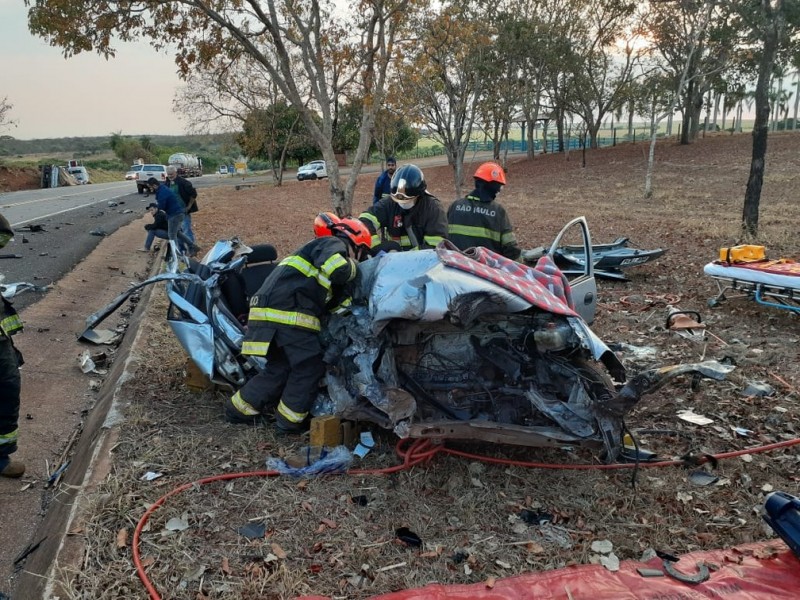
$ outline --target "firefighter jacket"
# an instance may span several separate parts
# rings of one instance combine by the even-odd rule
[[[366,225],[372,234],[372,247],[376,246],[382,242],[392,240],[399,243],[402,250],[415,250],[435,247],[440,242],[447,237],[447,222],[445,213],[438,199],[425,191],[417,200],[414,206],[406,211],[387,195],[358,216]]]
[[[516,260],[521,254],[507,214],[503,206],[494,200],[484,201],[476,195],[471,194],[457,201],[449,207],[447,215],[448,223],[448,239],[463,251],[470,247],[483,246],[512,260]]]
[[[10,302],[0,296],[0,300],[2,300],[2,304],[0,304],[0,339],[10,338],[13,335],[19,332],[23,329],[22,321]]]
[[[357,271],[357,261],[347,257],[348,248],[345,242],[335,237],[322,237],[310,241],[293,254],[283,259],[251,299],[248,321],[248,330],[242,345],[242,354],[260,356],[266,356],[276,328],[315,334],[321,330],[321,317],[328,312],[339,312],[346,309],[351,302],[350,298],[342,293],[342,288],[356,277]]]

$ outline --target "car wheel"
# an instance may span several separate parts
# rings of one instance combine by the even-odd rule
[[[137,191],[140,195],[141,194],[144,192],[144,187],[140,185],[137,185]]]
[[[317,179],[317,175],[314,173],[315,174],[311,174],[310,178],[313,180],[316,180]]]

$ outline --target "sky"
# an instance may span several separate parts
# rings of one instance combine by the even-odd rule
[[[0,99],[5,97],[13,107],[8,116],[18,124],[3,132],[18,139],[101,136],[116,132],[126,135],[154,134],[179,135],[185,132],[185,122],[172,112],[172,101],[181,83],[176,73],[177,69],[171,57],[157,52],[144,42],[117,44],[117,56],[107,61],[97,54],[84,53],[69,59],[64,58],[59,48],[49,46],[44,39],[31,35],[27,27],[27,10],[23,0],[0,0],[0,54],[3,64],[0,79]]]

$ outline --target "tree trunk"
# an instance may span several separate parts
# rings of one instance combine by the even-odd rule
[[[727,112],[730,110],[727,104],[728,98],[726,93],[723,100],[722,111],[722,124],[721,128],[724,132],[726,128]]]
[[[747,184],[743,209],[742,228],[744,233],[755,236],[758,232],[760,197],[763,181],[770,112],[769,91],[770,77],[774,64],[781,32],[783,28],[784,18],[781,1],[777,4],[774,15],[769,2],[762,2],[763,17],[765,22],[763,51],[759,62],[758,79],[755,92],[755,119],[753,131],[753,146],[750,173]]]
[[[798,111],[800,107],[800,70],[798,70],[796,74],[796,87],[794,109],[794,114],[793,119],[792,130],[797,129]]]
[[[556,122],[557,130],[558,152],[562,153],[565,151],[564,138],[564,118],[565,116],[563,110],[559,109],[556,111],[557,117]]]
[[[696,88],[694,102],[692,106],[690,126],[690,142],[696,141],[699,135],[700,129],[701,115],[704,102],[703,99],[703,91]]]
[[[628,133],[627,133],[629,142],[633,136],[633,124],[634,108],[634,104],[631,100],[628,105]]]
[[[695,83],[694,78],[692,78],[687,85],[687,88],[683,105],[682,124],[681,128],[680,143],[682,145],[686,145],[690,144],[690,129]]]
[[[547,132],[549,121],[548,119],[543,122],[542,133],[542,153],[545,154],[547,153]]]
[[[717,93],[714,98],[714,105],[712,123],[712,130],[715,131],[717,130],[717,121],[722,95]]]
[[[535,156],[535,146],[534,148],[535,140],[535,121],[528,121],[528,125],[526,133],[527,149],[526,155],[529,159],[533,159]]]
[[[655,149],[657,140],[657,136],[658,124],[655,119],[655,109],[652,113],[650,131],[650,144],[649,148],[645,183],[644,198],[648,199],[652,198],[653,192],[652,181],[653,177]]]

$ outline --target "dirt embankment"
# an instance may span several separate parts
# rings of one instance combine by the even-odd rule
[[[37,168],[29,167],[21,167],[23,168],[4,166],[0,165],[0,193],[11,192],[32,189],[38,189],[40,186],[40,174]]]

